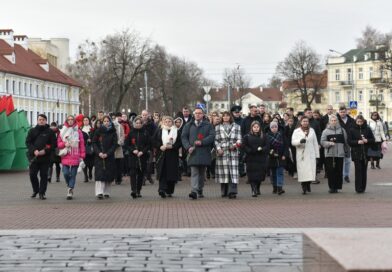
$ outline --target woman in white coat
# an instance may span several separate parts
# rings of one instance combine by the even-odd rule
[[[386,137],[384,131],[382,122],[378,112],[374,112],[371,114],[371,118],[369,121],[369,126],[372,131],[373,134],[375,139],[375,143],[368,148],[368,159],[370,160],[371,164],[371,169],[375,169],[376,167],[381,170],[380,164],[380,160],[382,157],[382,149],[381,147],[383,142],[386,141]],[[374,161],[376,161],[376,166],[374,165]]]
[[[310,127],[309,123],[309,119],[307,117],[303,117],[300,122],[300,127],[294,130],[292,137],[292,144],[296,149],[297,168],[298,178],[298,182],[300,182],[302,186],[303,194],[305,194],[312,191],[310,187],[311,182],[316,180],[316,159],[319,158],[319,147],[316,134],[314,130]]]

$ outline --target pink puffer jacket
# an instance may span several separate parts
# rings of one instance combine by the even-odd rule
[[[61,157],[61,161],[62,165],[73,166],[78,166],[80,161],[80,159],[84,159],[85,157],[85,145],[83,135],[80,129],[78,129],[76,122],[72,127],[72,131],[74,134],[77,130],[78,136],[78,141],[79,139],[77,146],[72,147],[72,146],[67,149],[69,149],[67,155]],[[66,148],[65,146],[65,142],[62,138],[62,133],[63,129],[70,129],[70,128],[67,122],[64,123],[64,128],[62,129],[58,135],[57,142],[57,146],[59,150]]]

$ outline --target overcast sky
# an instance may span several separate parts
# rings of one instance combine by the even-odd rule
[[[321,55],[327,55],[329,47],[344,53],[355,46],[355,40],[368,23],[384,32],[392,30],[392,20],[390,16],[392,0],[241,0],[117,0],[13,0],[1,2],[0,28],[12,28],[16,34],[24,34],[31,37],[49,38],[54,37],[66,37],[70,39],[71,58],[75,57],[77,45],[87,39],[98,40],[108,34],[128,28],[134,28],[143,35],[164,46],[169,52],[195,62],[204,70],[206,76],[220,82],[225,67],[234,68],[239,64],[251,76],[253,87],[266,82],[273,74],[277,63],[283,59],[298,40],[304,40]]]

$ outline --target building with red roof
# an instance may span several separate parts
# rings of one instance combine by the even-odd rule
[[[28,37],[24,35],[14,35],[13,29],[4,29],[0,31],[0,95],[12,95],[14,100],[15,106],[18,110],[26,110],[29,122],[33,125],[36,123],[37,115],[44,112],[48,117],[48,122],[54,122],[62,123],[68,114],[75,114],[79,113],[79,94],[82,88],[81,84],[67,75],[51,64],[45,59],[33,52],[28,46]]]

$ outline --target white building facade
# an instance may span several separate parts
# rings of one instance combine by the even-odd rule
[[[37,114],[44,113],[48,118],[48,122],[56,122],[62,124],[66,119],[67,115],[79,114],[79,94],[81,90],[81,85],[52,65],[27,48],[27,36],[13,36],[13,30],[0,30],[0,96],[7,95],[12,95],[14,103],[16,109],[27,111],[27,118],[31,125],[36,125]]]

